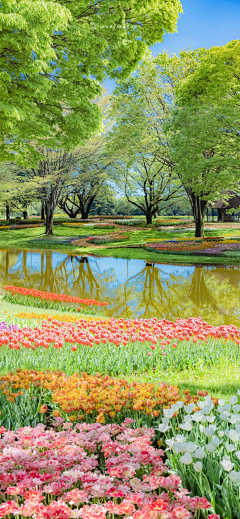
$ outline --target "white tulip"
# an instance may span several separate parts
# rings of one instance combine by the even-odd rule
[[[179,425],[180,428],[184,430],[188,431],[192,430],[192,424],[188,422],[187,423],[183,423]]]
[[[237,419],[236,415],[232,414],[234,415],[230,415],[232,416],[228,418],[228,422],[232,424],[235,424],[237,420]]]
[[[177,402],[179,409],[183,407],[184,405],[183,401],[182,400]]]
[[[229,435],[229,431],[227,428],[224,432],[225,435],[228,439]]]
[[[173,417],[174,411],[175,410],[169,409],[163,409],[163,413],[164,415],[167,419],[171,419]]]
[[[237,390],[237,394],[240,395],[240,390]]]
[[[211,441],[210,443],[206,445],[206,448],[208,452],[214,452],[216,448],[216,444],[215,446]]]
[[[232,482],[240,486],[240,472],[237,472],[234,470],[230,472],[229,476]]]
[[[230,429],[229,434],[229,439],[236,443],[239,441],[239,436],[238,432],[234,429]]]
[[[164,433],[171,428],[165,424],[160,424],[158,428],[160,432]]]
[[[208,418],[204,415],[203,414],[201,421],[202,423],[206,423],[207,419]]]
[[[224,406],[224,410],[228,412],[231,411],[231,404],[227,404]]]
[[[219,431],[218,432],[219,437],[223,437],[224,435],[224,431],[221,430]]]
[[[185,453],[186,451],[186,447],[187,443],[185,442],[179,443],[181,442],[175,442],[173,447],[176,452],[179,453]]]
[[[184,416],[184,422],[186,423],[187,422],[191,422],[192,418],[190,414],[188,414]]]
[[[174,439],[170,439],[166,440],[166,443],[170,449],[172,449],[174,445],[175,441]]]
[[[202,463],[200,462],[196,462],[192,464],[194,465],[193,466],[196,471],[197,472],[201,472],[202,470]]]
[[[225,399],[219,399],[218,404],[220,405],[218,406],[222,406],[221,407],[225,405]]]
[[[207,420],[209,423],[213,423],[214,422],[216,417],[214,416],[207,416]]]
[[[236,396],[234,396],[229,399],[229,403],[232,404],[232,405],[237,403],[238,401],[238,397]]]
[[[198,411],[193,415],[192,416],[192,420],[194,420],[196,422],[200,422],[203,416],[204,416],[202,411]]]
[[[177,434],[175,438],[176,441],[182,443],[180,442],[184,442],[186,438],[185,437],[184,435],[178,434]]]
[[[232,408],[234,411],[234,412],[238,413],[240,410],[240,405],[238,404],[234,405],[233,404]]]
[[[236,424],[238,425],[235,425],[235,428],[240,435],[240,425]]]
[[[227,422],[228,418],[229,413],[228,416],[226,412],[222,413],[220,415],[221,420],[226,420]]]
[[[234,464],[232,462],[225,459],[224,459],[220,462],[224,470],[230,472],[234,466]]]
[[[200,409],[202,409],[207,406],[207,402],[205,401],[201,401],[197,404],[199,408],[200,406]]]
[[[220,441],[218,437],[214,436],[213,436],[211,440],[211,443],[215,445],[217,447],[221,444],[223,440]]]
[[[171,406],[171,411],[172,409],[174,413],[178,411],[179,410],[179,406],[178,403],[173,404]]]
[[[211,411],[211,406],[207,406],[203,408],[203,411],[204,415],[208,415]]]
[[[169,423],[169,419],[164,417],[162,419],[162,423],[166,424],[167,426]]]
[[[203,459],[205,456],[205,452],[203,447],[199,447],[195,450],[194,455],[194,457],[198,459]]]
[[[192,403],[188,405],[184,405],[184,409],[187,414],[191,414],[194,408],[195,408],[195,404],[193,403]]]
[[[232,444],[225,444],[226,449],[228,452],[232,452],[237,448]]]
[[[192,463],[192,457],[190,453],[188,452],[187,452],[180,458],[180,462],[182,462],[184,464],[188,465]]]
[[[186,442],[186,452],[192,453],[196,450],[197,446],[196,444],[190,441],[191,442]]]
[[[208,437],[209,437],[213,436],[214,432],[214,428],[209,428],[205,427],[205,429],[203,426],[203,430],[202,432]]]

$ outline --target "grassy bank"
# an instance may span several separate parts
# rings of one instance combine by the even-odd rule
[[[189,238],[194,237],[194,230],[190,229],[183,233],[174,232],[165,230],[158,231],[154,229],[130,230],[126,230],[130,237],[126,244],[120,243],[108,243],[104,248],[72,246],[70,242],[87,236],[94,235],[98,236],[110,234],[112,230],[102,229],[67,228],[60,225],[54,225],[54,236],[49,237],[45,235],[43,228],[36,228],[0,231],[0,247],[6,249],[44,250],[48,249],[70,254],[92,254],[98,256],[105,256],[118,258],[135,259],[139,259],[152,262],[165,263],[188,264],[206,264],[229,265],[239,264],[240,255],[240,251],[223,257],[203,256],[197,255],[193,256],[185,255],[164,254],[147,251],[140,247],[134,248],[138,245],[142,246],[150,239],[172,239],[183,236]],[[205,234],[208,236],[225,236],[239,231],[232,229],[221,229],[206,230]]]

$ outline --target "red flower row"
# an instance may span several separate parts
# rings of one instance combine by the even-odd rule
[[[39,297],[43,300],[50,301],[54,301],[70,303],[75,303],[79,304],[88,305],[104,306],[108,304],[107,302],[100,302],[96,300],[90,299],[82,299],[78,297],[55,293],[44,292],[39,290],[25,288],[23,287],[18,287],[11,285],[5,285],[5,291],[11,291],[12,295],[16,294],[20,294],[26,296]]]

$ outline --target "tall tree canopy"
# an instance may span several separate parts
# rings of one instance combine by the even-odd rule
[[[183,11],[179,0],[104,0],[94,3],[89,0],[61,0],[54,2],[47,0],[2,0],[0,7],[0,61],[1,67],[0,80],[0,160],[12,160],[15,153],[14,160],[26,165],[27,160],[37,160],[37,148],[31,145],[32,140],[38,141],[38,146],[45,144],[47,139],[49,147],[63,146],[69,151],[96,132],[100,125],[101,115],[99,109],[93,101],[96,95],[100,93],[100,84],[106,76],[113,78],[125,77],[134,69],[144,53],[147,47],[162,39],[164,32],[175,32],[179,13]]]
[[[116,163],[117,181],[121,188],[123,185],[126,196],[130,203],[141,210],[146,216],[147,223],[151,223],[154,214],[177,201],[183,194],[179,180],[174,171],[174,163],[170,155],[169,144],[163,131],[163,123],[169,119],[170,115],[171,102],[173,95],[173,87],[160,81],[156,65],[151,55],[147,53],[136,75],[132,75],[129,79],[121,81],[115,90],[112,99],[112,116],[116,123],[109,135],[109,148],[113,150],[118,159]]]
[[[196,224],[196,236],[203,236],[203,222],[204,210],[208,201],[216,199],[222,191],[231,188],[239,189],[240,153],[240,40],[235,40],[222,47],[212,47],[202,58],[194,72],[181,81],[176,90],[176,107],[173,113],[172,121],[166,126],[169,131],[173,160],[176,164],[175,168],[190,198],[193,208]]]

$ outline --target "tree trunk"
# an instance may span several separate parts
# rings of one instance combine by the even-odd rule
[[[27,210],[23,210],[22,213],[23,213],[23,217],[24,219],[28,219],[28,215]]]
[[[8,204],[6,204],[6,220],[8,221],[10,218],[10,208]]]
[[[45,202],[45,206],[46,222],[46,229],[45,234],[50,235],[54,234],[53,233],[53,217],[54,213],[51,206],[51,203],[47,202]]]
[[[96,197],[96,195],[95,195],[88,200],[86,208],[84,202],[80,200],[79,196],[80,205],[81,219],[88,219],[91,208],[94,201]]]
[[[201,200],[199,196],[197,195],[192,194],[192,205],[193,213],[195,224],[195,237],[203,237],[204,235],[204,213],[207,202],[208,201]]]
[[[45,218],[44,205],[42,201],[41,203],[41,219],[44,220]]]
[[[152,224],[152,214],[150,210],[147,210],[146,214],[146,218],[147,224]]]
[[[89,213],[90,212],[84,209],[81,211],[81,219],[88,219]]]

